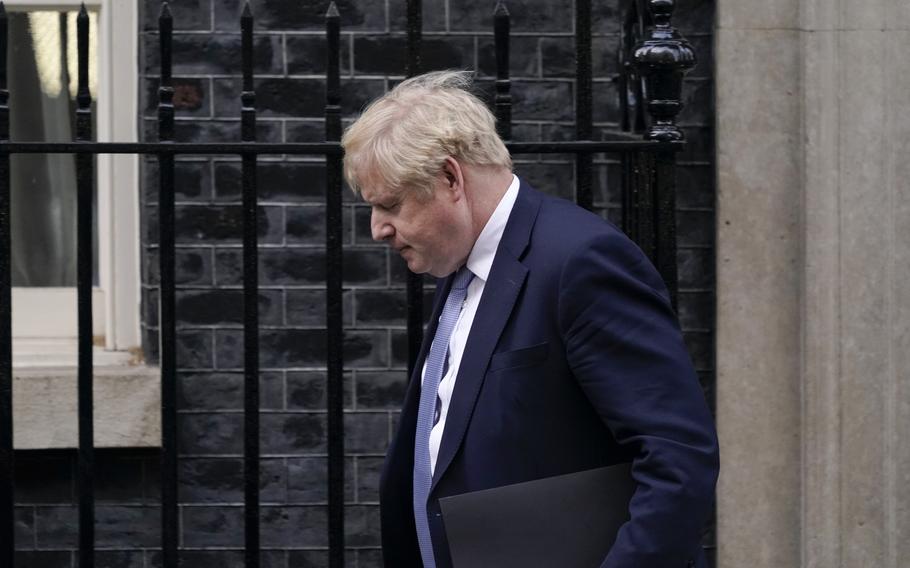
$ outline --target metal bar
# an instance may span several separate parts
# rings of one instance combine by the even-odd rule
[[[78,154],[76,159],[77,205],[77,291],[78,313],[78,480],[79,504],[79,566],[94,566],[94,511],[95,507],[94,490],[93,373],[92,287],[93,283],[92,216],[94,158],[91,154]],[[76,122],[76,140],[90,141],[92,137],[91,95],[88,84],[89,18],[86,8],[83,3],[77,16],[77,30],[78,76]]]
[[[258,266],[257,181],[257,155],[248,153],[242,156],[243,276],[244,348],[244,421],[245,567],[258,568],[260,564],[260,503],[259,480],[260,476],[259,355]],[[244,142],[253,142],[256,138],[256,123],[255,94],[253,80],[253,18],[248,0],[244,6],[241,18],[242,83],[241,104],[241,137]]]
[[[407,54],[406,73],[407,77],[412,77],[421,73],[422,62],[421,55],[422,33],[422,0],[407,0],[406,4],[407,16]]]
[[[176,372],[175,278],[174,193],[174,157],[172,153],[161,152],[158,156],[159,170],[159,345],[161,376],[161,421],[162,439],[161,462],[161,493],[162,511],[161,515],[162,565],[169,567],[179,565],[178,548],[179,539],[178,530],[177,478],[178,474],[177,449]],[[173,89],[171,79],[172,29],[173,22],[167,2],[163,2],[159,17],[160,76],[158,114],[158,141],[164,143],[153,146],[160,150],[172,143],[174,135],[174,122]]]
[[[412,376],[423,338],[423,277],[408,270],[406,287],[408,345],[408,380]],[[422,28],[422,0],[407,0],[407,27],[408,49],[407,74],[409,78],[420,73],[421,66],[420,51]]]
[[[342,155],[341,145],[336,142],[312,143],[188,143],[170,142],[165,144],[159,143],[59,142],[10,142],[0,141],[0,154],[27,153],[120,154],[229,154],[233,155],[254,154],[261,155],[265,154],[278,155],[286,154],[301,155]],[[593,141],[530,142],[507,142],[506,147],[513,153],[620,152],[634,150],[666,148],[662,143],[634,137],[617,136],[615,140]],[[669,143],[671,148],[682,150],[685,144]]]
[[[497,128],[499,136],[504,140],[510,140],[512,136],[512,105],[510,73],[510,15],[505,3],[501,0],[497,3],[494,13],[494,22],[495,44],[497,77],[496,84],[495,106],[497,121]]]
[[[655,186],[654,153],[645,151],[634,154],[632,171],[633,183],[632,224],[636,242],[653,263],[656,258],[654,214],[654,190]]]
[[[326,157],[327,176],[326,189],[326,256],[327,398],[329,535],[329,567],[341,568],[345,565],[344,496],[344,431],[343,410],[344,400],[343,355],[343,231],[342,208],[342,157],[336,153]],[[329,6],[326,17],[327,60],[325,119],[325,141],[339,141],[342,135],[340,73],[340,16],[334,1]]]
[[[575,116],[576,136],[577,140],[591,140],[593,132],[592,111],[593,102],[592,83],[592,72],[591,7],[590,0],[576,0],[575,30],[576,86]],[[576,203],[589,211],[593,206],[592,183],[592,156],[588,153],[582,153],[575,156],[576,176]]]
[[[654,156],[654,224],[656,228],[655,243],[655,265],[664,280],[670,295],[672,307],[676,310],[678,295],[677,246],[677,237],[675,213],[676,197],[675,170],[675,154],[671,152],[656,152]]]
[[[0,566],[14,566],[14,463],[12,397],[12,383],[11,272],[10,156],[4,153],[0,158]],[[9,93],[7,85],[8,20],[4,4],[0,1],[0,141],[7,141],[9,137]]]

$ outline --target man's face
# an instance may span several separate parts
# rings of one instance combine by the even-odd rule
[[[378,184],[365,184],[361,191],[363,199],[372,206],[371,223],[372,239],[379,241],[385,241],[402,256],[411,271],[417,273],[429,273],[437,277],[446,276],[464,264],[473,245],[470,235],[470,217],[462,188],[453,187],[453,183],[460,184],[444,171],[437,176],[430,197],[416,190],[395,191]]]

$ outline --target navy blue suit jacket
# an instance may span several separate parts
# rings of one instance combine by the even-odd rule
[[[613,225],[567,201],[546,196],[522,183],[493,263],[464,352],[441,443],[427,511],[439,568],[452,566],[438,500],[442,497],[630,461],[637,487],[630,504],[631,518],[621,529],[602,568],[680,568],[706,565],[700,546],[701,530],[711,511],[718,466],[716,431],[660,276],[640,249]],[[386,566],[393,568],[421,566],[412,508],[413,450],[420,389],[420,372],[452,278],[439,280],[434,309],[414,375],[410,380],[397,433],[387,454],[380,490],[383,552]]]

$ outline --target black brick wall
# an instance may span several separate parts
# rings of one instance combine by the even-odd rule
[[[262,453],[262,566],[288,568],[326,566],[326,445],[324,349],[324,171],[321,160],[262,157],[259,169]],[[242,343],[240,177],[238,159],[223,157],[181,157],[177,165],[177,285],[181,542],[185,567],[242,566]],[[346,192],[344,285],[347,484],[347,565],[364,568],[380,565],[377,484],[382,461],[404,392],[406,359],[404,264],[369,238],[369,211]],[[714,224],[712,35],[714,4],[711,0],[678,1],[675,23],[695,46],[700,64],[685,82],[686,107],[680,118],[691,144],[680,157],[678,203],[680,291],[679,314],[687,341],[709,398],[713,397]],[[325,49],[322,33],[328,0],[256,0],[251,4],[256,18],[255,59],[259,141],[321,141],[323,136]],[[234,141],[239,139],[239,0],[174,0],[174,63],[178,141]],[[514,137],[521,141],[570,139],[574,134],[573,0],[511,0]],[[155,451],[107,450],[98,452],[97,566],[140,568],[160,566],[158,457]],[[17,566],[33,568],[77,566],[74,452],[21,452],[17,457]],[[341,0],[343,105],[346,120],[402,76],[406,53],[404,0]],[[491,0],[425,0],[424,5],[424,63],[430,69],[456,67],[477,69],[488,92],[494,70]],[[618,0],[594,2],[595,133],[616,131],[619,117],[615,88]],[[142,292],[144,347],[148,361],[157,362],[157,168],[153,159],[142,162]],[[140,124],[145,140],[156,140],[157,34],[158,0],[140,1]],[[572,156],[516,156],[516,172],[543,191],[571,198],[574,189]],[[619,219],[618,164],[602,156],[596,158],[595,207],[610,219]]]

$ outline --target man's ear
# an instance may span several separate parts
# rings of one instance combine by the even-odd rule
[[[452,192],[452,196],[457,199],[460,199],[464,191],[464,173],[458,161],[451,157],[447,157],[443,166],[442,171],[446,180],[446,189]]]

